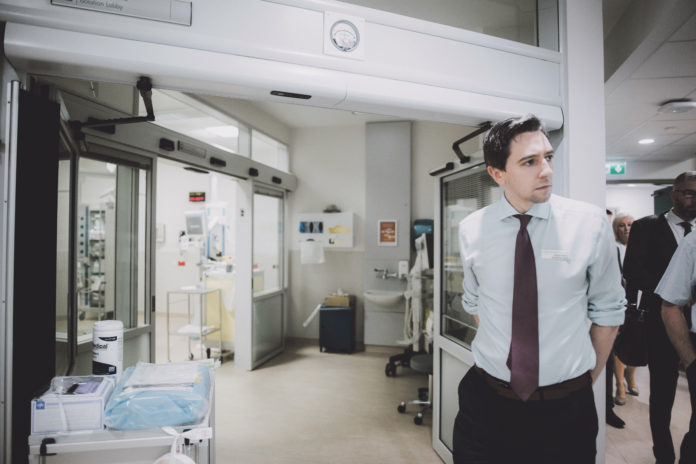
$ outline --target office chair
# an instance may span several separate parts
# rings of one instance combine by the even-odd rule
[[[433,361],[433,353],[426,353],[424,354],[417,354],[411,357],[410,362],[410,367],[417,372],[423,373],[428,375],[428,388],[418,388],[418,400],[403,401],[398,405],[397,409],[399,413],[405,413],[407,405],[415,405],[422,406],[420,410],[414,418],[415,425],[421,425],[423,421],[423,413],[432,407]]]

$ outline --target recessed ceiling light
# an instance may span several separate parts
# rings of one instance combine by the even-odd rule
[[[638,141],[639,144],[648,145],[646,144],[651,144],[655,142],[655,140],[651,138],[646,138]]]
[[[663,113],[673,114],[678,113],[684,113],[693,110],[696,106],[696,102],[689,99],[674,99],[663,102],[658,108],[658,112]]]

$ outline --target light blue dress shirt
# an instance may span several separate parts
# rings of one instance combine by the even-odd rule
[[[619,326],[623,323],[626,300],[616,256],[615,240],[604,210],[589,204],[553,195],[548,202],[536,204],[526,213],[533,216],[528,227],[536,261],[538,294],[540,367],[539,386],[555,384],[578,376],[595,367],[596,356],[589,334],[591,322],[601,326]],[[512,308],[515,244],[520,222],[512,215],[519,214],[503,196],[501,200],[469,215],[459,225],[460,250],[464,271],[462,304],[466,311],[479,316],[480,324],[471,348],[476,364],[494,377],[509,382],[511,372],[506,365],[511,343]]]
[[[675,305],[683,306],[696,303],[696,233],[692,232],[683,239],[673,256],[655,291],[663,299]],[[696,305],[691,307],[692,315],[692,321],[696,321]],[[692,325],[691,331],[696,333],[696,325]]]

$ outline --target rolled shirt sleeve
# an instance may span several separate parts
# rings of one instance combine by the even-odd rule
[[[473,258],[470,253],[465,234],[463,232],[463,221],[459,226],[459,246],[461,261],[463,268],[463,282],[462,280],[463,293],[461,299],[463,309],[468,313],[474,315],[478,315],[478,303],[479,299],[478,288],[478,282],[475,274],[473,270]]]
[[[588,316],[592,323],[601,326],[619,326],[624,323],[625,309],[626,304],[625,291],[621,285],[621,275],[617,257],[615,240],[608,221],[603,220],[596,237],[593,257],[588,268],[588,288],[587,292],[588,302]]]
[[[675,252],[666,270],[656,288],[655,293],[659,295],[664,300],[672,304],[680,306],[684,306],[691,303],[693,298],[693,289],[696,278],[695,260],[696,240],[696,235],[692,236],[688,235],[681,243]]]

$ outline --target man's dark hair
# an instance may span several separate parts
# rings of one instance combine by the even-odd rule
[[[524,132],[531,132],[542,131],[548,138],[548,135],[541,121],[535,116],[531,114],[526,115],[518,118],[511,118],[498,122],[491,128],[484,139],[483,145],[484,159],[487,165],[505,171],[506,163],[510,153],[509,149],[511,143],[515,137]]]
[[[681,184],[687,181],[692,181],[696,180],[696,171],[687,171],[680,174],[675,178],[674,182],[674,186],[680,185]]]

